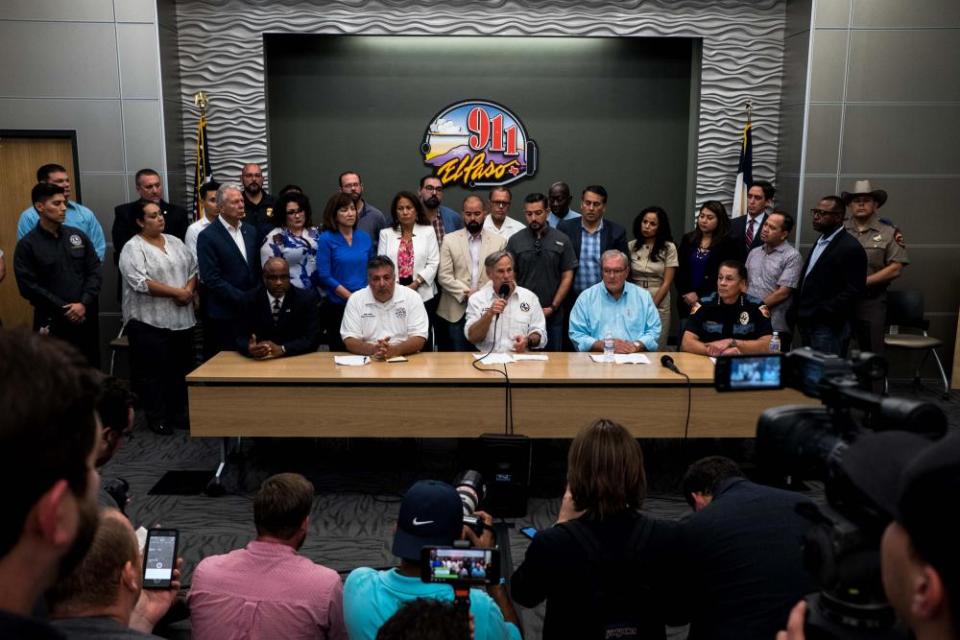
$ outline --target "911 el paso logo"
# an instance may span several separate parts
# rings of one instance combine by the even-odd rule
[[[426,131],[421,147],[424,163],[434,167],[434,173],[444,185],[458,183],[468,187],[479,187],[504,185],[535,175],[537,166],[537,145],[529,138],[523,125],[517,117],[501,105],[485,100],[468,100],[448,106],[433,118]]]

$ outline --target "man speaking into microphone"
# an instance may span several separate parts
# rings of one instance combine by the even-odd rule
[[[498,251],[486,257],[484,264],[489,281],[469,298],[466,311],[465,336],[482,352],[510,352],[521,353],[531,349],[542,349],[547,343],[546,321],[537,296],[532,291],[516,285],[514,273],[514,258],[508,251]]]

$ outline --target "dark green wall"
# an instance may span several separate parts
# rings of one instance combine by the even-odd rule
[[[480,97],[503,104],[520,118],[539,147],[539,172],[534,178],[515,184],[512,217],[522,221],[522,196],[533,191],[545,191],[554,180],[566,180],[577,195],[573,207],[578,208],[580,188],[593,182],[605,185],[610,193],[608,216],[627,225],[645,205],[658,204],[667,208],[678,236],[681,210],[693,208],[686,198],[691,108],[691,70],[696,41],[690,39],[455,37],[401,37],[266,35],[270,180],[273,190],[289,182],[301,184],[313,198],[317,210],[335,188],[339,172],[352,167],[362,173],[368,201],[386,211],[396,190],[416,188],[419,178],[429,171],[417,152],[429,120],[447,104]],[[466,191],[450,187],[443,202],[457,211]]]

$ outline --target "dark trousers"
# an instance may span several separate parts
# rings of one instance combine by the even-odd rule
[[[81,352],[92,367],[99,368],[101,363],[99,337],[99,314],[96,305],[90,305],[86,310],[85,320],[78,324],[72,323],[62,316],[53,318],[35,313],[34,322],[34,329],[39,330],[47,326],[50,335],[54,336],[71,344]]]
[[[564,338],[564,327],[566,318],[566,314],[563,308],[558,308],[553,313],[551,317],[546,319],[547,339],[547,345],[544,351],[553,352],[560,352],[564,350],[563,346]]]
[[[347,350],[341,337],[340,330],[345,310],[345,304],[336,304],[328,300],[325,304],[321,317],[323,325],[326,329],[329,348],[330,352],[342,352]]]
[[[237,321],[230,319],[208,318],[203,319],[203,342],[204,360],[208,360],[221,351],[237,351]]]
[[[438,316],[437,319],[437,339],[440,351],[451,351],[470,352],[476,350],[475,346],[467,340],[464,332],[465,324],[465,316],[458,321],[452,323]]]
[[[440,296],[439,291],[434,297],[424,303],[425,309],[428,317],[429,329],[428,338],[423,350],[426,351],[439,351],[436,333],[437,319],[437,312]]]
[[[808,346],[818,351],[845,357],[849,342],[850,330],[848,324],[840,328],[828,325],[812,325],[799,328],[802,346]]]
[[[884,335],[887,307],[886,291],[878,296],[861,299],[856,306],[854,322],[854,334],[859,350],[863,352],[869,352],[882,355],[884,346]]]
[[[187,426],[187,388],[185,378],[192,368],[193,329],[171,330],[159,328],[131,319],[125,326],[130,345],[131,376],[134,390],[140,397],[150,425],[161,424],[168,426]]]

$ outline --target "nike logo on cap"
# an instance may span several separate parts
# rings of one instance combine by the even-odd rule
[[[435,522],[433,521],[420,521],[415,517],[412,522],[413,526],[418,526],[422,525],[431,524]]]

